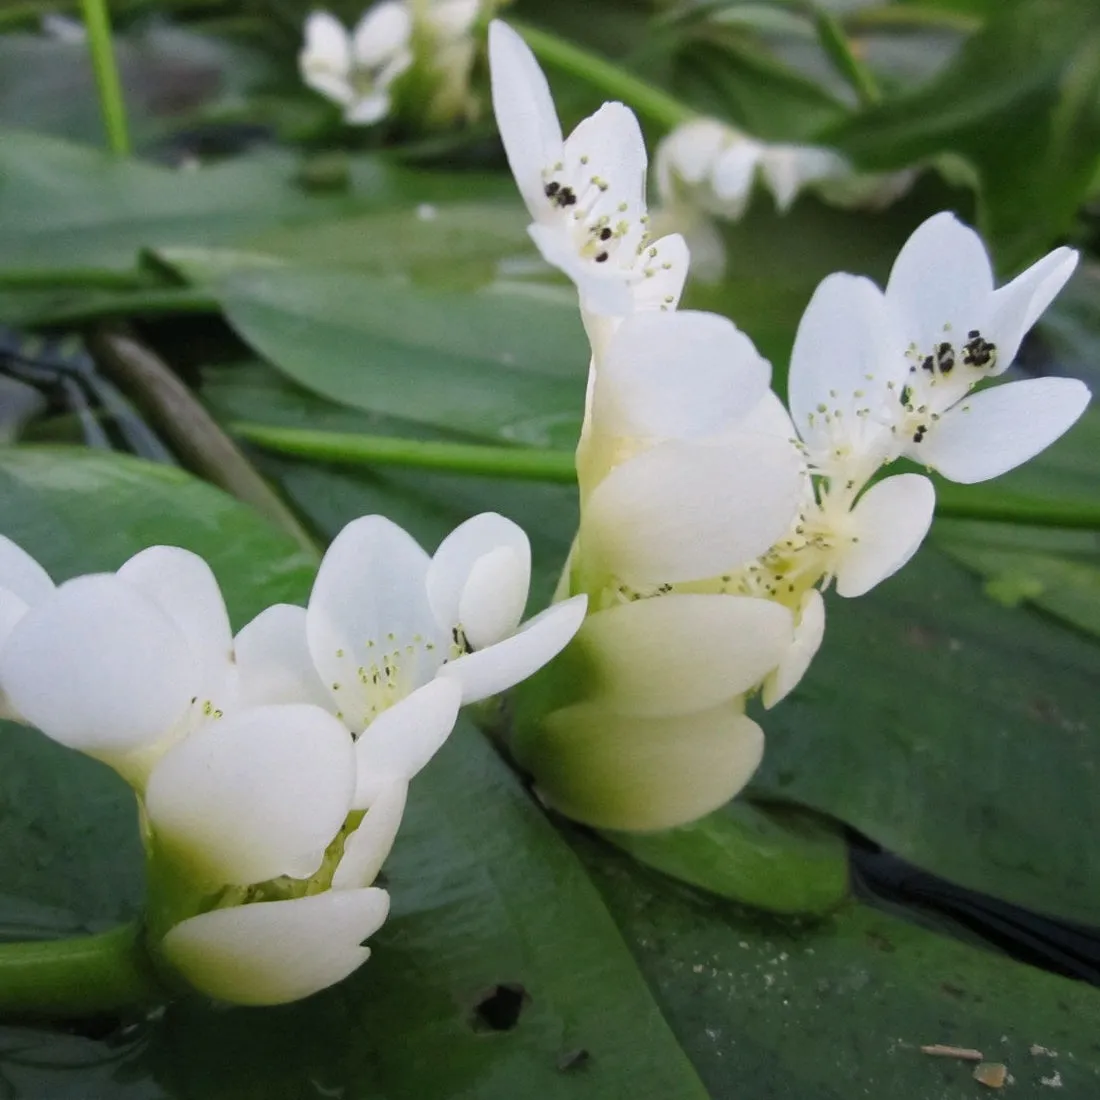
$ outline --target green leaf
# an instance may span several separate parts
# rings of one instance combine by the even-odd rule
[[[578,862],[486,742],[465,726],[417,781],[402,834],[386,872],[395,914],[372,944],[375,956],[353,979],[306,1002],[276,1010],[226,1010],[185,998],[137,1029],[97,1044],[60,1032],[0,1029],[0,1073],[26,1094],[111,1095],[295,1098],[320,1090],[349,1097],[412,1096],[441,1100],[463,1095],[509,1100],[532,1089],[539,1096],[602,1098],[621,1090],[640,1098],[706,1098],[694,1072],[668,1030],[613,924]],[[225,590],[237,625],[269,602],[306,597],[314,562],[242,506],[177,471],[77,450],[20,448],[0,451],[0,508],[6,531],[60,576],[116,566],[142,546],[159,541],[183,545],[207,555]],[[5,727],[0,746],[0,865],[5,870],[0,925],[9,936],[45,935],[126,916],[139,904],[141,861],[132,799],[124,784],[104,767],[26,730]],[[500,988],[496,1013],[478,1006]]]
[[[782,807],[761,807],[739,798],[721,809],[688,826],[650,834],[602,832],[609,841],[638,860],[680,880],[757,909],[787,915],[821,914],[836,908],[848,895],[847,847],[842,833],[812,816]]]
[[[903,1100],[962,1100],[987,1094],[973,1079],[974,1062],[922,1054],[922,1045],[943,1044],[979,1050],[989,1062],[1005,1064],[1013,1080],[1005,1095],[1036,1100],[1057,1096],[1086,1097],[1094,1094],[1100,1066],[1094,1026],[1100,995],[1095,988],[1038,971],[1000,956],[914,926],[854,903],[819,924],[781,926],[683,889],[676,892],[656,876],[642,876],[623,859],[578,837],[575,842],[669,1018],[713,1097],[765,1097],[834,1100],[871,1096]]]
[[[1100,156],[1100,20],[1096,6],[1071,0],[1005,0],[983,28],[965,43],[954,61],[930,85],[886,102],[820,135],[822,141],[839,146],[867,170],[898,168],[947,153],[964,158],[977,170],[980,182],[980,225],[1004,271],[1011,271],[1038,257],[1066,232],[1093,179]]]
[[[218,293],[228,320],[242,338],[294,381],[332,400],[364,410],[470,435],[533,445],[567,447],[576,441],[581,419],[588,349],[572,300],[516,292],[488,291],[476,294],[444,293],[345,272],[274,271],[243,274],[227,281]]]

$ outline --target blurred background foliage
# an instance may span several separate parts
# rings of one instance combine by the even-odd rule
[[[152,1015],[47,1028],[25,1020],[0,1028],[0,1090],[9,1097],[440,1097],[783,1097],[834,1100],[866,1095],[932,1100],[983,1095],[971,1062],[921,1053],[923,1044],[950,1043],[1008,1067],[1013,1097],[1100,1095],[1100,847],[1100,649],[1100,415],[1092,412],[1044,457],[990,487],[942,486],[934,535],[912,566],[859,604],[832,600],[825,649],[795,697],[767,717],[767,761],[745,797],[695,826],[652,837],[595,836],[546,817],[483,736],[467,724],[424,776],[387,874],[397,905],[367,968],[343,986],[286,1010],[228,1010],[184,1000]],[[474,443],[568,453],[579,429],[587,351],[572,291],[536,259],[487,106],[467,125],[427,132],[399,118],[356,130],[300,83],[295,61],[309,4],[291,0],[115,0],[111,8],[136,157],[108,155],[74,4],[8,0],[0,11],[0,516],[2,528],[61,576],[115,566],[148,542],[179,543],[209,556],[239,625],[264,602],[305,599],[318,548],[353,516],[380,510],[431,546],[466,515],[494,508],[525,524],[535,548],[534,601],[548,599],[576,523],[571,486],[382,465],[377,439]],[[1062,242],[1083,250],[1079,273],[1024,347],[1016,372],[1100,377],[1100,7],[1092,0],[922,0],[866,3],[517,0],[503,14],[550,37],[542,56],[567,126],[612,96],[637,108],[652,149],[675,117],[712,114],[761,139],[831,145],[867,171],[918,170],[914,188],[882,211],[839,211],[806,194],[784,215],[759,194],[742,221],[723,225],[728,268],[718,283],[691,282],[685,304],[730,315],[772,360],[780,390],[796,322],[818,279],[838,269],[884,278],[902,240],[932,211],[948,208],[981,227],[1003,278]],[[127,918],[141,906],[140,860],[127,793],[106,770],[12,726],[0,742],[0,935],[46,938]],[[350,23],[362,9],[343,0],[329,6]]]

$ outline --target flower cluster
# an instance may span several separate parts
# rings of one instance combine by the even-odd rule
[[[349,125],[372,125],[391,114],[394,85],[403,77],[417,75],[416,99],[426,105],[428,121],[439,123],[474,114],[477,106],[469,91],[470,76],[477,53],[474,31],[483,14],[483,0],[382,0],[366,11],[350,34],[339,20],[324,10],[312,13],[305,24],[305,40],[298,61],[304,83],[340,106]]]
[[[1077,253],[1060,247],[999,290],[979,236],[945,213],[920,225],[897,257],[885,292],[865,278],[834,274],[820,284],[797,328],[789,374],[790,411],[768,390],[770,367],[731,322],[712,314],[676,310],[687,267],[686,247],[678,236],[647,245],[644,195],[646,160],[636,120],[622,104],[606,104],[562,144],[547,83],[522,39],[499,22],[489,29],[494,103],[507,155],[534,221],[530,232],[544,257],[575,280],[592,350],[585,418],[576,457],[582,519],[557,595],[587,594],[590,612],[573,643],[519,700],[510,747],[547,803],[582,822],[615,829],[662,829],[698,818],[734,796],[750,778],[763,755],[763,731],[744,711],[754,692],[770,708],[797,686],[821,643],[826,622],[822,591],[834,583],[840,596],[861,596],[903,566],[917,550],[933,520],[933,482],[922,473],[881,474],[886,465],[905,457],[958,482],[979,482],[1014,468],[1060,437],[1082,413],[1090,396],[1083,383],[1058,377],[985,386],[1010,366],[1023,337],[1074,271]],[[724,150],[746,187],[762,161],[758,150]]]
[[[169,971],[210,996],[237,1003],[272,1004],[299,999],[342,979],[369,957],[363,943],[388,916],[389,894],[372,885],[397,835],[410,781],[449,736],[460,706],[503,690],[535,671],[567,645],[584,617],[585,597],[567,600],[520,626],[530,579],[530,548],[522,529],[499,515],[476,515],[449,535],[431,558],[406,532],[378,515],[355,520],[335,539],[322,561],[307,608],[282,604],[269,607],[234,636],[219,587],[207,563],[189,551],[157,545],[134,556],[115,573],[81,576],[56,586],[43,568],[15,544],[0,536],[0,706],[4,714],[111,765],[131,784],[139,799],[150,891],[146,925],[150,948]]]
[[[759,141],[725,123],[701,117],[682,124],[660,142],[655,155],[656,183],[661,205],[657,220],[686,232],[691,248],[694,274],[699,278],[718,279],[725,268],[725,247],[715,220],[738,221],[746,211],[758,183],[771,192],[777,211],[786,212],[803,191],[813,191],[827,203],[844,208],[876,208],[888,205],[908,191],[917,174],[911,170],[889,173],[860,173],[838,151],[820,146]]]

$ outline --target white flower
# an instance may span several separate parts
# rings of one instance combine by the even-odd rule
[[[639,313],[625,320],[594,367],[589,423],[577,457],[583,510],[577,549],[573,557],[574,589],[588,591],[598,604],[653,592],[665,585],[701,579],[731,569],[765,550],[788,527],[803,489],[800,459],[789,440],[737,430],[767,392],[770,369],[747,338],[728,321],[712,313]]]
[[[343,979],[370,956],[361,943],[385,921],[390,902],[386,892],[371,886],[396,837],[408,789],[403,782],[376,784],[369,760],[341,723],[316,706],[293,704],[248,708],[199,730],[168,751],[152,770],[144,799],[151,895],[149,934],[161,956],[194,987],[220,1000],[264,1006],[300,999]]]
[[[213,574],[201,557],[176,547],[152,547],[131,558],[114,574],[95,574],[75,578],[55,588],[32,560],[4,539],[0,563],[0,614],[8,619],[6,638],[0,637],[0,685],[12,712],[56,741],[110,763],[140,790],[150,765],[167,747],[206,721],[218,718],[236,703],[233,643],[224,602]],[[16,599],[28,605],[20,613]],[[13,623],[11,608],[19,612]]]
[[[381,121],[390,111],[390,85],[412,65],[412,17],[405,0],[384,0],[366,11],[350,35],[341,23],[329,13],[321,11],[310,14],[305,26],[305,44],[299,56],[299,65],[303,80],[312,88],[343,107],[345,118],[349,123],[365,125]]]
[[[545,259],[576,282],[585,312],[601,316],[624,316],[639,308],[675,309],[687,271],[687,251],[682,238],[675,235],[651,242],[648,232],[645,198],[646,150],[634,113],[620,103],[607,103],[580,124],[564,142],[548,83],[524,40],[502,22],[494,21],[488,30],[494,111],[509,163],[533,221],[528,231]]]
[[[584,597],[558,604],[520,627],[530,579],[530,549],[521,528],[491,512],[469,519],[446,538],[432,560],[408,533],[381,516],[367,516],[346,525],[326,552],[306,610],[281,604],[269,609],[241,631],[237,642],[242,694],[251,702],[313,702],[331,711],[356,734],[374,722],[397,725],[408,712],[429,757],[451,730],[459,697],[468,704],[504,690],[536,671],[566,645],[584,619]],[[435,677],[442,671],[449,691],[455,691],[454,708],[442,705]],[[377,723],[362,736],[373,738]]]
[[[1086,409],[1090,391],[1078,380],[1044,377],[971,392],[975,386],[1006,371],[1014,359],[1024,336],[1065,284],[1077,266],[1077,252],[1064,247],[1054,250],[1005,286],[995,290],[990,261],[979,236],[947,213],[938,214],[919,227],[903,247],[892,270],[884,297],[906,342],[904,364],[895,375],[900,412],[895,427],[897,452],[933,468],[951,480],[970,484],[996,477],[1034,456],[1062,435]]]

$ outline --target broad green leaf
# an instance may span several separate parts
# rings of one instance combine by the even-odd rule
[[[588,351],[573,301],[525,292],[445,293],[343,272],[290,270],[242,274],[227,281],[218,293],[228,320],[242,338],[294,381],[334,401],[365,410],[470,435],[543,446],[569,446],[577,437],[581,420]]]
[[[538,1096],[603,1098],[621,1089],[636,1097],[706,1097],[690,1065],[671,1036],[603,905],[575,859],[491,748],[465,726],[417,783],[403,832],[386,871],[395,906],[393,918],[372,942],[374,957],[354,979],[305,1003],[274,1010],[224,1010],[188,998],[105,1044],[29,1028],[0,1030],[0,1071],[15,1096],[297,1098],[318,1090],[348,1097],[512,1098],[532,1088]],[[77,450],[20,448],[0,452],[0,517],[4,531],[42,559],[58,576],[115,566],[145,544],[160,541],[184,545],[207,555],[227,592],[235,624],[271,601],[304,599],[314,562],[241,506],[179,472]],[[32,731],[4,727],[0,750],[4,811],[0,842],[5,888],[0,901],[0,925],[8,936],[46,935],[127,916],[139,904],[141,867],[132,799],[123,784],[101,765],[50,743]],[[503,987],[490,1009],[477,1007]]]
[[[825,913],[837,907],[848,896],[848,866],[846,842],[840,831],[807,814],[755,805],[744,799],[736,799],[723,808],[690,825],[657,833],[644,834],[604,831],[602,835],[637,860],[709,892],[772,913],[799,916]]]
[[[821,139],[844,150],[866,169],[893,169],[947,153],[961,157],[976,169],[979,177],[980,225],[1006,273],[1039,256],[1065,234],[1095,174],[1100,156],[1100,21],[1095,5],[1069,0],[1005,0],[981,30],[970,38],[944,72],[928,86],[886,102],[823,133]]]
[[[921,929],[865,906],[851,904],[820,924],[779,926],[687,890],[671,890],[663,879],[641,875],[623,859],[578,837],[576,843],[675,1029],[714,1098],[769,1097],[803,1100],[846,1100],[866,1096],[905,1100],[960,1100],[998,1094],[973,1080],[975,1063],[922,1053],[921,1046],[940,1044],[979,1050],[988,1062],[1004,1064],[1012,1077],[1004,1095],[1034,1100],[1095,1095],[1100,1068],[1095,1032],[1100,990],[1047,974],[988,951]]]

